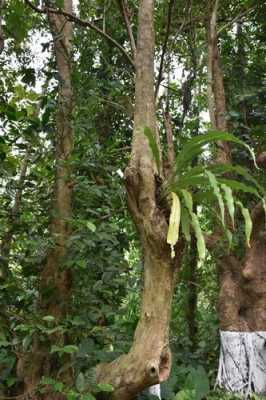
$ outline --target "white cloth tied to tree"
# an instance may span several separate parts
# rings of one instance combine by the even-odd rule
[[[220,331],[221,343],[219,366],[216,384],[220,387],[231,392],[235,392],[243,394],[247,397],[252,392],[259,394],[266,394],[266,331],[248,332],[242,332]]]
[[[156,384],[158,385],[154,385],[150,387],[149,388],[148,390],[149,394],[156,396],[161,400],[161,395],[160,384]]]

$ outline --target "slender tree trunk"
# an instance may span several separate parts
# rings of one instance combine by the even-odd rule
[[[266,339],[266,315],[265,311],[266,303],[266,248],[265,215],[262,205],[258,205],[252,211],[253,229],[250,248],[246,248],[245,256],[241,261],[233,254],[227,255],[218,261],[220,287],[218,313],[219,313],[221,341],[221,349],[217,382],[219,386],[231,392],[238,392],[247,394],[251,392],[260,393],[266,393],[266,351],[265,347]],[[217,40],[216,22],[218,5],[218,0],[216,0],[211,13],[208,28],[208,67],[209,87],[208,96],[211,121],[214,129],[226,131],[228,127],[226,116],[226,105],[223,81],[223,75],[219,65],[219,52]],[[217,163],[231,163],[230,147],[226,143],[220,142],[217,154]]]
[[[73,151],[74,141],[72,123],[73,97],[71,79],[72,26],[72,24],[66,20],[64,16],[48,13],[50,27],[54,42],[54,48],[59,76],[59,85],[56,118],[56,150],[55,154],[56,158],[56,170],[53,209],[51,219],[50,231],[54,242],[53,247],[49,253],[41,275],[41,305],[47,313],[59,318],[65,315],[71,288],[71,273],[64,265],[67,252],[67,246],[71,231],[70,225],[70,221],[72,214],[72,196],[73,188],[70,162]],[[72,12],[72,0],[64,0],[64,10],[67,12]],[[47,287],[52,290],[47,297]]]
[[[73,187],[70,164],[74,143],[72,123],[73,99],[71,79],[72,26],[71,22],[67,21],[64,16],[48,13],[48,19],[54,43],[54,49],[59,77],[58,100],[57,100],[55,140],[56,145],[55,152],[56,162],[54,195],[52,206],[50,229],[50,233],[53,240],[53,244],[48,254],[40,276],[40,298],[39,305],[44,315],[52,315],[58,323],[66,314],[71,294],[72,281],[71,272],[65,265],[68,247],[68,240],[71,234],[70,221],[72,214],[72,195]],[[39,398],[35,391],[42,375],[57,377],[59,366],[56,356],[49,354],[49,344],[42,345],[38,338],[34,337],[32,353],[24,354],[17,364],[17,375],[24,380],[24,393],[32,393],[34,400]],[[64,345],[65,339],[63,334],[56,334],[50,338],[51,344]],[[57,400],[63,398],[60,394],[49,393],[41,396],[42,399]],[[64,0],[64,10],[72,13],[72,0]],[[58,378],[66,382],[72,377],[68,370]]]
[[[155,164],[147,139],[144,134],[144,128],[148,127],[154,134],[159,144],[159,138],[156,126],[154,83],[154,35],[153,18],[154,4],[153,0],[141,0],[139,7],[139,23],[137,47],[134,127],[131,158],[125,174],[129,210],[136,225],[140,238],[144,261],[144,285],[142,299],[141,315],[130,352],[109,364],[99,364],[97,374],[97,381],[112,384],[114,388],[112,399],[127,400],[134,399],[144,388],[164,381],[169,375],[171,363],[171,356],[169,346],[169,326],[171,311],[171,305],[175,280],[175,275],[180,263],[181,253],[181,244],[176,250],[176,257],[171,259],[170,249],[166,242],[168,223],[164,211],[156,203],[157,181],[156,176],[160,173]]]
[[[197,343],[197,336],[198,328],[196,315],[197,311],[198,291],[197,266],[198,262],[197,245],[195,236],[193,234],[191,241],[189,260],[187,267],[186,275],[187,291],[187,297],[186,316],[188,327],[188,333],[191,345],[191,351],[195,351]]]
[[[4,40],[5,40],[3,28],[3,12],[4,4],[4,0],[0,0],[0,55],[4,49]]]
[[[1,262],[0,277],[4,279],[10,274],[9,265],[10,254],[13,238],[15,231],[15,227],[18,222],[21,203],[24,185],[25,178],[26,176],[29,159],[30,151],[30,146],[28,145],[24,158],[22,162],[20,174],[17,183],[16,192],[13,206],[10,211],[8,223],[9,227],[2,238],[0,248]]]

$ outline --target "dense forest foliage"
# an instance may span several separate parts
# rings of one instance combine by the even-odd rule
[[[243,398],[263,399],[266,392],[266,240],[265,222],[266,204],[266,3],[261,0],[78,0],[0,0],[0,367],[0,399],[67,400],[119,399],[210,400]]]

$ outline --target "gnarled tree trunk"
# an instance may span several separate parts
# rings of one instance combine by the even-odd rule
[[[137,53],[136,58],[136,73],[134,127],[131,158],[125,173],[125,179],[128,197],[128,206],[140,237],[144,261],[144,283],[141,314],[130,352],[109,364],[102,364],[98,365],[97,378],[98,382],[112,384],[114,388],[112,399],[127,400],[132,399],[145,388],[167,379],[170,371],[171,357],[169,346],[169,327],[172,299],[175,280],[175,274],[180,264],[181,252],[181,244],[176,250],[176,256],[172,260],[170,249],[166,242],[168,222],[164,212],[157,203],[158,181],[157,176],[163,172],[158,171],[146,137],[144,133],[145,126],[151,130],[159,146],[159,137],[156,124],[155,109],[154,80],[154,31],[153,22],[154,0],[141,0],[139,5]]]
[[[251,392],[260,393],[266,393],[266,351],[265,347],[266,339],[266,284],[266,246],[265,217],[262,205],[258,205],[252,211],[253,229],[250,248],[246,248],[245,256],[242,261],[233,254],[226,256],[219,260],[219,277],[220,287],[218,311],[220,323],[221,346],[217,384],[228,391],[242,393],[247,395]],[[219,54],[216,24],[218,0],[216,0],[210,16],[208,28],[208,65],[209,87],[208,95],[210,115],[213,128],[222,131],[228,131],[228,126],[226,115],[226,104],[222,72],[219,65]],[[216,159],[217,163],[231,163],[230,146],[222,141],[219,145]]]

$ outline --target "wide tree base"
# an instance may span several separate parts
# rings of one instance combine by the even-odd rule
[[[220,331],[221,345],[218,374],[216,384],[221,388],[229,392],[239,393],[247,396],[251,393],[266,394],[266,331],[246,332]]]

